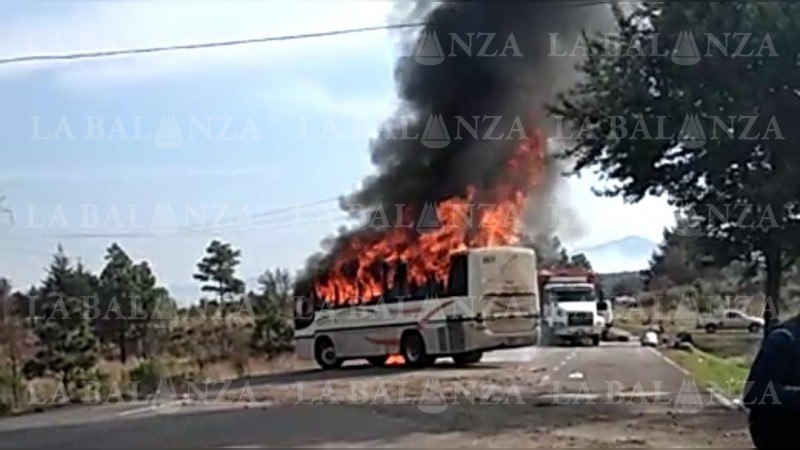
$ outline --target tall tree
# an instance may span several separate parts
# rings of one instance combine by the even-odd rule
[[[38,339],[40,347],[34,359],[26,364],[25,371],[29,377],[51,374],[60,381],[68,397],[73,398],[74,389],[81,389],[89,379],[97,358],[97,341],[92,331],[86,309],[85,300],[95,294],[89,278],[82,266],[72,267],[60,245],[36,299],[41,314],[36,316],[34,331]]]
[[[581,268],[585,269],[592,270],[592,266],[587,256],[583,253],[578,253],[573,255],[572,255],[569,262],[569,266],[576,268]]]
[[[692,212],[701,241],[720,266],[733,259],[760,262],[767,276],[764,284],[766,333],[778,317],[777,302],[783,268],[796,257],[800,243],[800,154],[795,150],[800,142],[800,127],[793,126],[800,109],[797,93],[800,70],[795,61],[800,42],[800,5],[793,3],[708,2],[683,3],[642,2],[629,14],[614,8],[620,33],[611,46],[607,37],[586,37],[588,51],[582,68],[585,78],[550,109],[576,133],[563,155],[574,162],[573,172],[596,167],[615,185],[600,192],[635,202],[650,194],[666,194],[673,206]]]
[[[193,274],[194,279],[202,282],[202,291],[216,293],[221,307],[224,305],[224,299],[226,295],[243,293],[245,288],[244,282],[236,277],[235,271],[240,261],[241,251],[233,248],[229,243],[223,243],[218,240],[213,240],[206,249],[206,254],[197,265],[197,273]]]
[[[250,296],[252,303],[252,310],[256,317],[253,340],[255,346],[264,350],[270,355],[288,348],[292,338],[292,331],[291,320],[293,312],[292,281],[289,272],[279,269],[274,272],[267,270],[257,279],[260,287],[260,292]]]
[[[651,257],[648,269],[643,272],[643,276],[646,287],[663,288],[674,285],[683,285],[691,283],[700,277],[702,266],[701,249],[697,249],[698,241],[691,236],[683,236],[674,229],[664,229],[662,241]]]
[[[155,336],[164,332],[169,321],[175,318],[177,309],[175,301],[171,297],[167,289],[157,285],[157,280],[149,265],[145,260],[132,267],[132,276],[134,289],[133,296],[136,305],[135,318],[133,325],[133,333],[138,346],[139,354],[142,358],[149,358],[152,350],[152,345]]]
[[[558,236],[543,233],[539,233],[532,237],[526,237],[523,241],[523,245],[536,250],[538,265],[542,268],[564,267],[569,264],[569,258],[566,250],[563,246]]]
[[[8,380],[11,391],[12,401],[12,407],[17,408],[21,407],[20,398],[22,387],[22,371],[25,362],[33,353],[33,344],[29,337],[29,332],[20,307],[25,307],[25,304],[21,303],[18,295],[12,294],[11,283],[6,279],[0,277],[0,355],[7,360]],[[6,369],[0,365],[0,370]]]
[[[107,250],[105,258],[106,264],[100,274],[101,294],[100,304],[103,315],[97,319],[100,323],[100,329],[110,330],[118,347],[120,362],[125,363],[127,359],[129,340],[135,311],[133,295],[136,295],[133,263],[129,257],[119,245],[114,243]]]

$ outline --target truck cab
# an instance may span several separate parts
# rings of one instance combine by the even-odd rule
[[[597,278],[593,272],[579,269],[540,270],[539,276],[542,311],[542,328],[555,340],[573,343],[589,339],[594,347],[598,345],[606,327],[606,320],[598,310],[598,303],[603,302],[602,293],[597,286]]]

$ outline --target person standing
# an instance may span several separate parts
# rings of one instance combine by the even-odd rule
[[[797,428],[800,423],[800,314],[771,329],[762,343],[750,370],[743,399],[745,405],[749,410],[749,428],[752,441],[758,449],[773,448],[792,448],[797,446]]]

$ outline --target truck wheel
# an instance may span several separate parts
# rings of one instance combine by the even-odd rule
[[[717,325],[712,323],[710,323],[705,326],[706,333],[712,334],[716,332],[717,330]]]
[[[375,356],[366,358],[370,365],[376,367],[384,367],[388,358],[385,354],[381,356]]]
[[[401,341],[401,352],[407,365],[411,367],[424,367],[433,364],[435,358],[429,356],[426,352],[424,341],[419,332],[411,331],[404,334]]]
[[[340,367],[343,361],[336,356],[334,345],[330,338],[326,337],[319,337],[315,343],[314,357],[317,363],[321,368],[326,370]]]
[[[760,331],[761,329],[761,328],[760,324],[754,323],[753,323],[749,325],[748,330],[752,333],[756,333]]]
[[[595,335],[591,337],[591,342],[592,346],[596,346],[595,347],[600,345],[601,338],[599,335]]]
[[[453,360],[456,365],[468,365],[478,363],[482,358],[484,352],[478,351],[474,351],[455,355],[452,356]]]

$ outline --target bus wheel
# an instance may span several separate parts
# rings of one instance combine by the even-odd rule
[[[314,353],[317,364],[324,369],[332,369],[341,366],[343,361],[336,356],[335,349],[332,341],[327,337],[322,337],[316,340]]]
[[[407,365],[413,367],[423,367],[432,364],[435,359],[427,355],[423,338],[419,333],[415,331],[405,333],[401,342],[401,352]]]
[[[482,358],[484,352],[478,351],[474,351],[455,355],[454,354],[452,358],[456,365],[466,365],[478,363]]]
[[[378,356],[368,357],[367,360],[371,366],[378,367],[384,367],[388,357],[384,355],[382,356]]]

